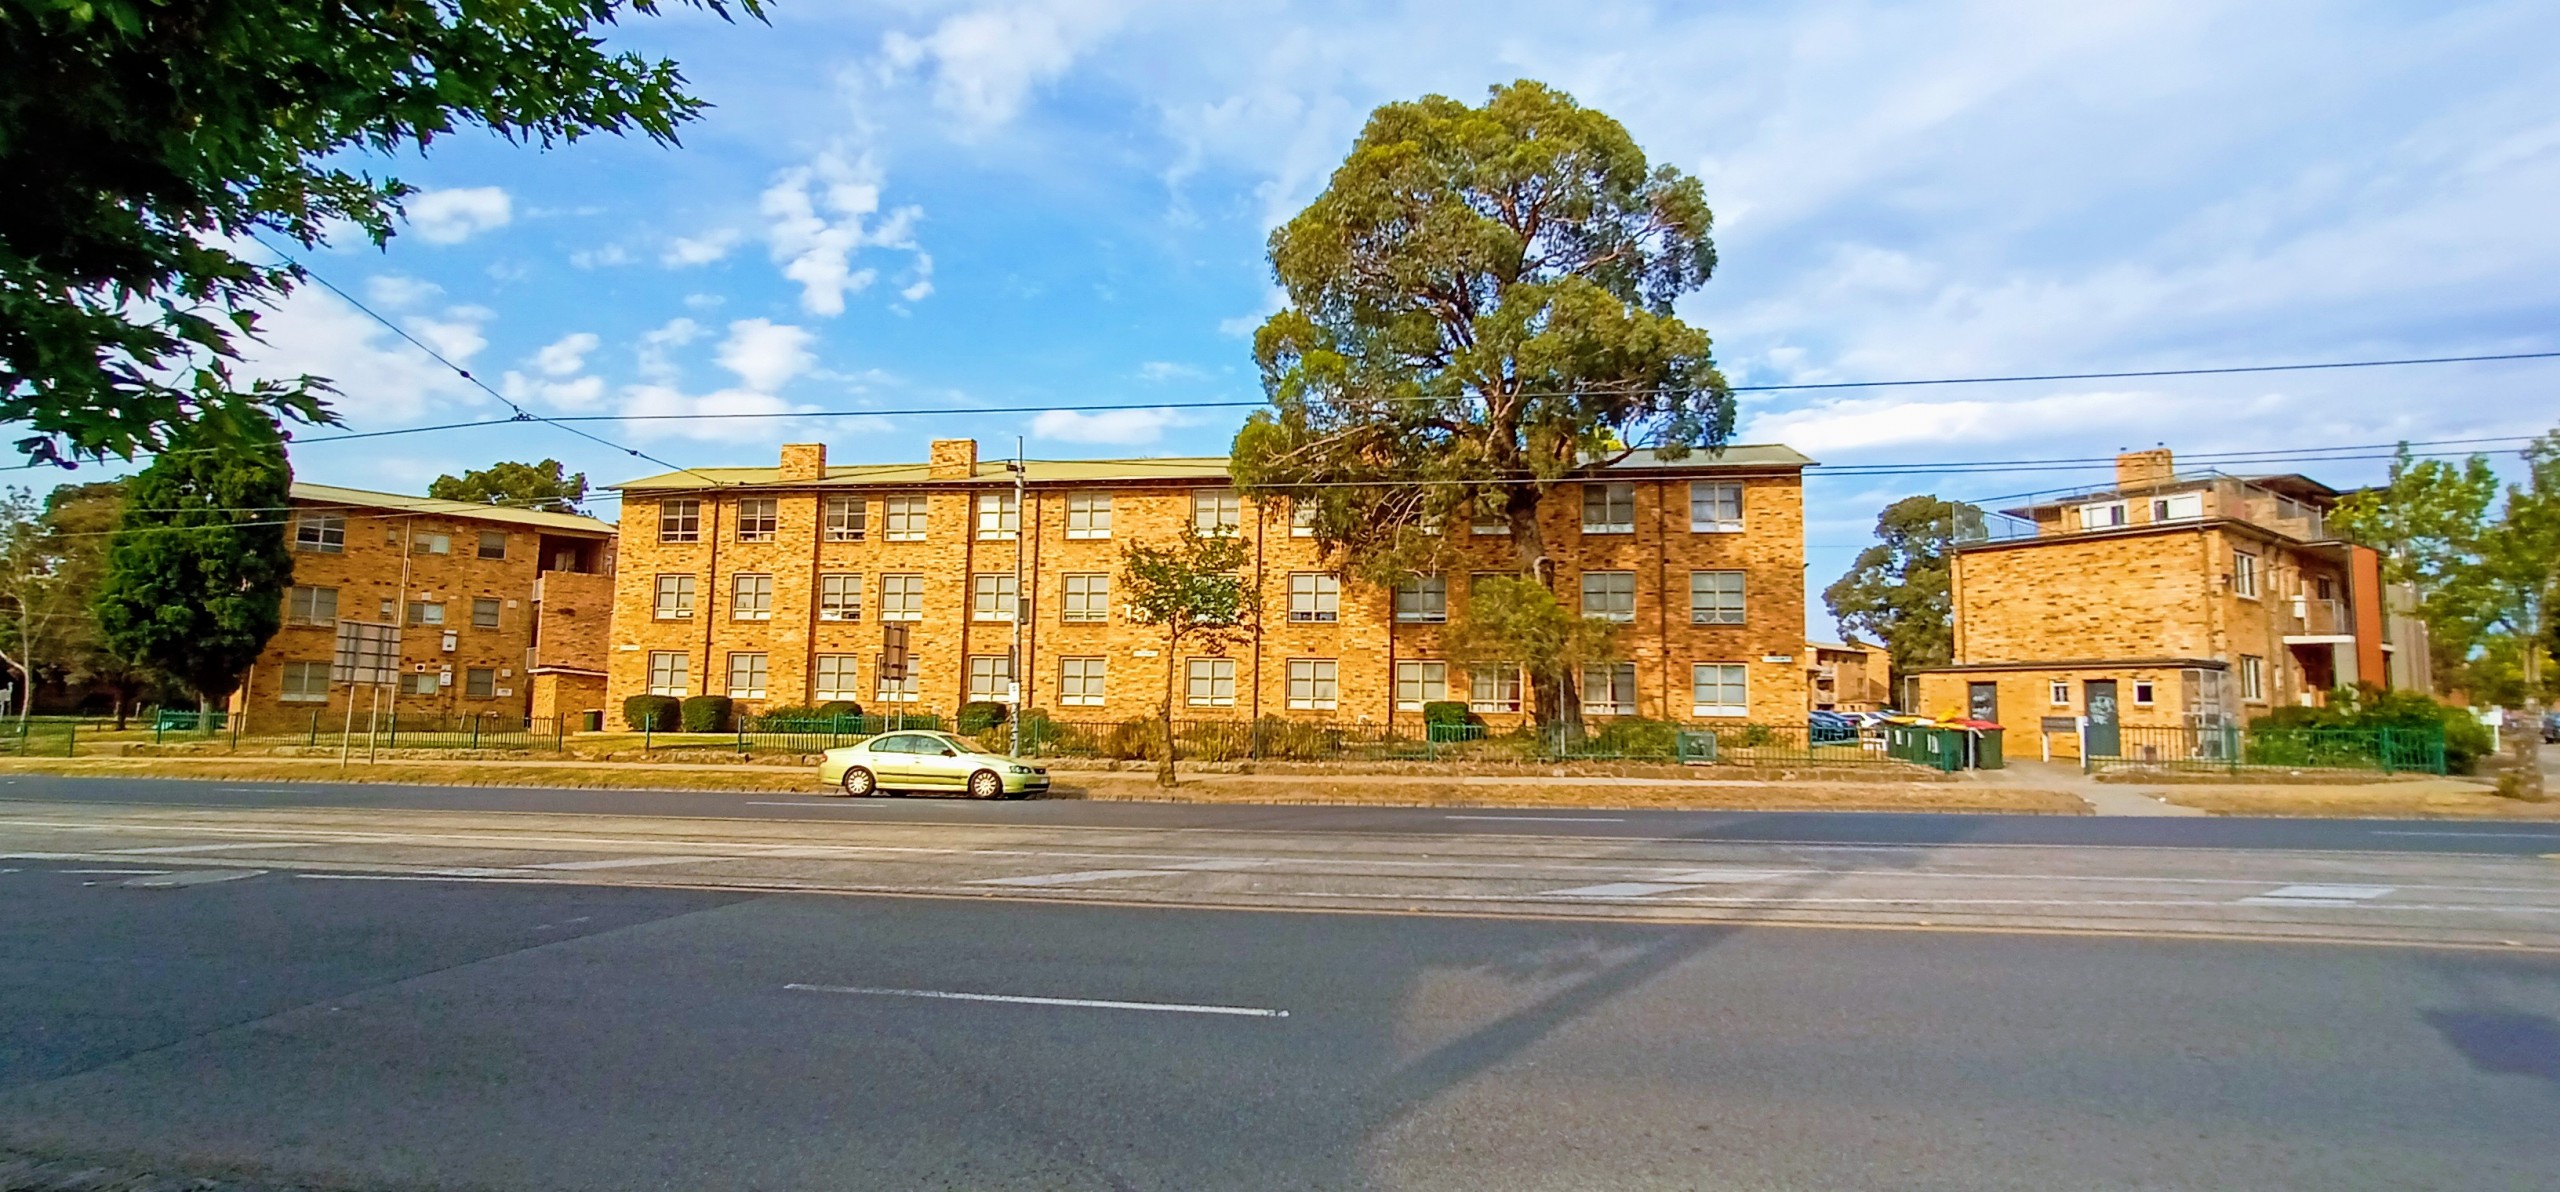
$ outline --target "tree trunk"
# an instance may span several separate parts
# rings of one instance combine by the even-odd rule
[[[128,697],[120,686],[110,686],[113,693],[113,711],[115,731],[125,731],[128,720]]]
[[[1157,782],[1161,787],[1171,788],[1177,785],[1173,715],[1178,659],[1177,639],[1169,635],[1166,644],[1164,697],[1159,710],[1159,755],[1157,767]]]
[[[2543,679],[2542,656],[2546,647],[2543,635],[2537,633],[2522,636],[2520,664],[2525,691],[2525,722],[2507,745],[2511,754],[2510,771],[2514,777],[2513,796],[2527,801],[2542,802],[2548,798],[2540,763],[2544,705],[2541,696]]]
[[[1533,485],[1514,486],[1506,501],[1505,511],[1516,556],[1523,573],[1556,595],[1560,603],[1578,610],[1578,593],[1571,603],[1556,588],[1557,578],[1552,560],[1546,556],[1539,516],[1541,493]],[[1568,734],[1578,734],[1582,725],[1575,677],[1569,667],[1553,665],[1553,660],[1522,660],[1532,686],[1532,718],[1539,726],[1562,725]]]

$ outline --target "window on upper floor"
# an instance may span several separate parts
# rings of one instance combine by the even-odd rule
[[[1692,624],[1741,624],[1745,620],[1744,573],[1736,570],[1690,572],[1690,612]]]
[[[449,555],[451,551],[451,534],[444,532],[419,532],[412,537],[412,553],[426,555]]]
[[[771,542],[775,540],[778,528],[778,498],[743,498],[738,502],[734,535],[735,541],[743,543]]]
[[[838,542],[860,541],[865,538],[867,530],[867,504],[860,496],[834,495],[826,498],[824,510],[824,536],[827,541]]]
[[[1236,533],[1241,524],[1239,496],[1233,490],[1212,490],[1192,493],[1192,514],[1193,526],[1198,535],[1209,536]]]
[[[659,540],[663,543],[694,543],[700,541],[701,523],[701,502],[697,499],[681,498],[664,500],[659,505]]]
[[[501,601],[494,597],[479,597],[473,599],[472,614],[472,624],[474,628],[487,629],[498,629],[501,623]]]
[[[343,515],[331,513],[305,513],[295,516],[293,548],[303,551],[322,553],[340,553],[344,551],[346,525]]]
[[[336,622],[339,590],[332,587],[293,586],[289,588],[286,606],[286,620],[289,624],[312,625],[332,625]]]
[[[1394,595],[1394,613],[1396,621],[1412,623],[1438,623],[1447,621],[1447,588],[1445,574],[1434,573],[1410,577],[1396,587]]]
[[[1295,622],[1328,623],[1339,620],[1339,579],[1328,573],[1302,573],[1289,575],[1289,602],[1288,621]]]
[[[1017,538],[1019,530],[1019,506],[1017,496],[1011,489],[978,493],[976,499],[976,536],[981,539],[1008,540]]]
[[[1634,485],[1630,482],[1587,482],[1582,485],[1582,531],[1587,534],[1633,533],[1634,529]]]
[[[1070,573],[1062,576],[1063,593],[1061,619],[1069,623],[1100,623],[1108,620],[1112,577],[1107,573]]]
[[[1112,533],[1112,495],[1107,492],[1086,492],[1069,492],[1065,497],[1066,509],[1065,537],[1069,539],[1109,539]]]
[[[2197,519],[2203,517],[2203,494],[2190,492],[2153,498],[2149,502],[2152,522],[2170,522]]]
[[[2235,551],[2232,578],[2232,590],[2236,596],[2254,599],[2261,595],[2259,556],[2245,551]]]
[[[1291,512],[1291,524],[1289,533],[1293,537],[1313,537],[1315,533],[1315,523],[1318,507],[1313,499],[1293,499],[1290,504]]]
[[[1593,571],[1583,573],[1580,578],[1581,612],[1584,617],[1619,622],[1633,622],[1635,577],[1630,571]]]
[[[1690,519],[1692,531],[1702,533],[1737,533],[1743,530],[1743,485],[1737,482],[1721,481],[1697,481],[1690,484]]]
[[[2119,527],[2128,524],[2127,511],[2124,501],[2085,504],[2079,507],[2082,530],[2096,530]]]
[[[484,560],[501,560],[506,557],[509,534],[502,531],[481,531],[478,536],[477,557]]]
[[[733,576],[732,620],[761,621],[771,620],[773,613],[774,577],[770,574],[741,573]]]
[[[862,608],[862,576],[858,574],[837,573],[820,575],[819,580],[819,620],[846,622],[861,620]]]
[[[880,616],[883,621],[920,621],[922,616],[924,576],[920,574],[888,574],[881,577]]]
[[[1018,609],[1018,578],[1010,573],[981,573],[972,576],[972,619],[979,621],[1013,621]]]
[[[927,498],[922,494],[900,494],[884,498],[885,540],[894,542],[905,541],[923,541],[926,536],[927,514]]]
[[[689,574],[659,574],[655,579],[653,614],[656,619],[683,619],[692,617],[696,578]]]

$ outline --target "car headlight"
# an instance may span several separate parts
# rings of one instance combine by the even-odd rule
[[[1028,775],[1040,773],[1037,769],[1033,767],[1015,764],[1008,767],[1011,773],[1019,775]]]

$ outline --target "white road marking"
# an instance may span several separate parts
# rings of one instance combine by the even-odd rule
[[[482,882],[528,884],[540,880],[528,875],[509,877],[475,877],[450,874],[355,874],[333,873],[295,873],[293,877],[312,880],[352,881],[460,882]]]
[[[975,1002],[1180,1013],[1257,1018],[1287,1018],[1288,1010],[1246,1007],[973,993],[964,992],[789,983],[784,986],[785,990],[851,995],[897,997]]]
[[[556,870],[573,871],[596,870],[732,860],[737,858],[698,856],[644,856],[581,861],[570,861],[534,864],[519,868],[531,870]]]
[[[326,846],[318,843],[275,841],[150,847],[102,850],[113,855],[150,855],[198,853],[276,848],[313,848]]]
[[[266,871],[253,869],[182,871],[153,876],[135,877],[120,884],[130,888],[182,888],[261,876]]]
[[[1582,817],[1527,815],[1472,815],[1455,814],[1443,816],[1444,820],[1512,822],[1566,822],[1589,823],[1595,822],[1616,823],[1626,822],[1625,817]]]
[[[2371,834],[2381,836],[2473,838],[2512,838],[2546,840],[2560,840],[2560,833],[2542,832],[2486,832],[2407,830],[2374,830]]]
[[[164,874],[171,871],[151,869],[65,869],[57,872],[74,875],[115,875],[126,876],[141,875],[146,876]]]
[[[1585,897],[1630,898],[1691,889],[1696,887],[1688,884],[1633,882],[1621,882],[1549,891],[1535,897]]]
[[[1818,870],[1802,870],[1780,871],[1773,870],[1713,869],[1660,875],[1663,881],[1704,884],[1737,884],[1776,880],[1784,877],[1817,875],[1823,872]]]
[[[810,807],[884,809],[902,806],[897,802],[857,799],[813,798],[807,800],[790,802],[776,801],[747,801],[742,805],[753,806]]]
[[[1264,867],[1272,862],[1268,860],[1239,858],[1212,858],[1203,860],[1166,865],[1166,869],[1195,872],[1215,872],[1242,870]]]
[[[1032,886],[1049,886],[1085,883],[1136,877],[1171,876],[1171,871],[1156,869],[1107,869],[1040,875],[1001,878],[979,879],[966,883],[972,885]]]
[[[2240,900],[2244,902],[2281,902],[2291,900],[2326,900],[2352,902],[2375,899],[2392,893],[2397,887],[2372,885],[2296,884],[2285,886]]]

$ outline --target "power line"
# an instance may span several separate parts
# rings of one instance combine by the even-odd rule
[[[2011,375],[1948,378],[1729,386],[1730,392],[1764,392],[2093,380],[2134,379],[2353,369],[2444,364],[2560,359],[2560,351],[2258,365],[2103,372]]]

